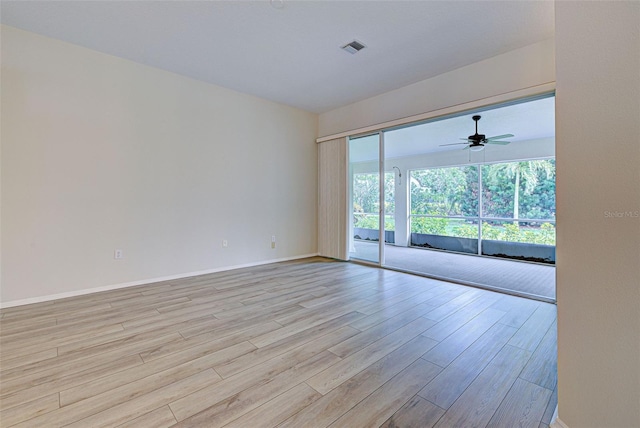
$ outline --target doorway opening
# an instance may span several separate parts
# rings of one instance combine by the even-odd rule
[[[349,258],[392,268],[547,301],[555,301],[555,97],[550,95],[467,112],[349,139]]]

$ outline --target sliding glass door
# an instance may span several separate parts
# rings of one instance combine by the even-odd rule
[[[379,173],[383,170],[381,160],[382,144],[382,133],[373,134],[349,139],[349,258],[379,264],[383,264],[384,256],[384,238],[385,234],[384,219],[384,193],[380,190],[385,188],[384,177]]]

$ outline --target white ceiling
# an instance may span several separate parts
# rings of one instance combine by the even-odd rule
[[[391,90],[554,36],[553,1],[301,1],[283,0],[284,8],[274,8],[269,0],[255,1],[2,1],[0,15],[2,23],[267,99],[319,113]],[[368,46],[356,55],[347,54],[339,47],[355,39]]]

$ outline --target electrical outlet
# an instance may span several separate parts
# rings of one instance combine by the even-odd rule
[[[276,236],[274,235],[272,235],[271,240],[271,248],[274,249],[276,248]]]
[[[228,247],[228,242],[225,238],[223,241],[222,239],[222,245],[224,248]]]
[[[114,251],[114,259],[118,260],[123,258],[123,251],[121,249],[117,249],[115,250]]]

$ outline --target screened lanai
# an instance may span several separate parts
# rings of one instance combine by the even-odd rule
[[[379,264],[387,267],[549,301],[555,301],[555,145],[554,96],[550,95],[434,119],[430,121],[349,139],[349,259]],[[382,235],[385,245],[379,244]]]

